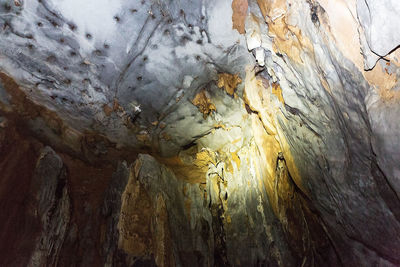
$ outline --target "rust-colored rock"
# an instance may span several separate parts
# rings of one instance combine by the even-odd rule
[[[232,15],[232,19],[233,29],[236,29],[240,34],[244,34],[245,32],[245,21],[247,14],[248,5],[248,1],[246,0],[233,0],[232,3],[232,11],[233,11]]]
[[[110,107],[110,106],[106,104],[103,106],[103,110],[106,115],[106,116],[110,116],[112,114],[113,110],[114,109]]]
[[[283,100],[282,90],[279,84],[277,83],[272,83],[272,94],[274,94],[283,105],[284,103],[284,98]]]
[[[216,108],[214,104],[212,103],[210,98],[209,97],[207,92],[203,89],[198,93],[197,93],[193,100],[192,101],[193,104],[198,107],[199,111],[204,114],[203,115],[204,119],[206,119],[208,115],[209,115],[214,111],[216,111]]]
[[[151,201],[146,191],[144,190],[135,176],[133,171],[131,169],[128,182],[122,195],[122,203],[118,226],[119,234],[118,247],[128,253],[135,256],[147,256],[151,254],[152,243],[151,232],[151,215],[154,213]]]
[[[237,74],[222,73],[218,74],[218,79],[217,86],[220,88],[224,88],[227,93],[232,96],[233,96],[237,88],[237,87],[242,81],[238,75],[238,74]]]

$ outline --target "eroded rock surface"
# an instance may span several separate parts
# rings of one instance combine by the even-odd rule
[[[30,260],[29,266],[51,266],[58,265],[60,252],[64,242],[69,226],[71,214],[70,213],[71,205],[69,197],[67,182],[67,171],[60,157],[49,147],[45,147],[40,153],[36,168],[33,176],[32,187],[32,191],[40,194],[34,198],[38,206],[33,212],[39,217],[42,225],[42,231]]]
[[[400,149],[399,32],[399,2],[392,0],[309,0],[133,1],[44,1],[0,0],[0,202],[5,211],[0,220],[2,235],[0,263],[6,266],[370,266],[400,266]]]

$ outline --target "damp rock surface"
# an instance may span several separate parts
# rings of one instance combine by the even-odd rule
[[[11,266],[375,266],[398,266],[400,262],[400,141],[399,44],[399,3],[394,0],[317,0],[123,1],[0,0],[0,202],[4,210],[0,217],[0,228],[4,229],[0,243],[0,265]]]

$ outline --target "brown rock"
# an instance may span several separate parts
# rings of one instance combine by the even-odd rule
[[[232,19],[233,29],[237,29],[240,34],[244,34],[245,32],[245,19],[247,15],[248,4],[248,0],[233,0],[232,5],[232,9],[233,13],[232,14]]]
[[[239,85],[242,81],[238,75],[236,73],[235,75],[227,73],[221,73],[219,74],[218,75],[218,81],[217,86],[220,88],[224,87],[225,91],[230,95],[233,96],[236,90],[238,83]]]
[[[211,101],[211,100],[208,96],[207,92],[203,89],[195,96],[195,97],[192,101],[193,104],[198,107],[199,111],[204,114],[203,115],[204,119],[206,119],[209,114],[213,111],[216,111],[216,107],[215,106]]]

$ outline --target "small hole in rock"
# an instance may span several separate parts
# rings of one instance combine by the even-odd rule
[[[91,83],[91,80],[88,78],[86,78],[82,80],[82,83],[87,84],[87,83]]]
[[[193,40],[191,38],[187,36],[183,36],[180,40],[180,41],[182,44],[186,44],[187,42]]]
[[[3,6],[6,11],[10,11],[11,10],[11,6],[7,3],[6,2]]]
[[[311,19],[313,23],[317,23],[319,20],[317,14],[313,12],[311,16]]]
[[[54,63],[56,61],[56,57],[53,55],[52,55],[48,57],[47,56],[46,61],[50,63]]]
[[[71,23],[68,24],[69,28],[73,31],[76,30],[77,26]]]
[[[98,49],[93,52],[96,56],[101,56],[102,55],[102,51]]]

